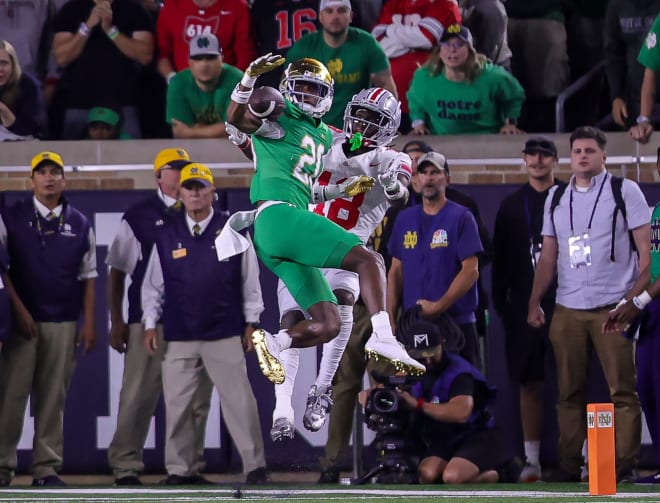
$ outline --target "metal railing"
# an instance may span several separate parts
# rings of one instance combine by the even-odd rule
[[[589,82],[597,76],[605,67],[605,60],[601,60],[587,72],[574,82],[567,87],[557,98],[555,108],[555,130],[557,133],[561,133],[565,132],[565,107],[566,101],[589,84]]]

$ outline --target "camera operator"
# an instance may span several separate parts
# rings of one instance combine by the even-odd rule
[[[406,347],[410,356],[425,364],[427,373],[407,391],[398,386],[397,390],[400,406],[413,411],[409,425],[409,434],[413,436],[419,457],[418,476],[419,484],[429,484],[443,482],[448,484],[516,482],[523,464],[520,460],[511,456],[501,431],[495,426],[492,412],[495,392],[476,368],[461,357],[448,351],[461,336],[459,328],[445,315],[439,323],[425,320],[420,317],[396,334]]]

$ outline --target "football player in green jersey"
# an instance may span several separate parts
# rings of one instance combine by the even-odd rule
[[[250,190],[250,201],[257,206],[254,243],[258,255],[265,265],[284,281],[298,305],[310,314],[311,319],[302,321],[287,330],[272,334],[260,329],[252,337],[262,372],[273,382],[280,383],[284,381],[284,370],[278,354],[289,347],[308,347],[328,342],[338,335],[341,322],[337,307],[337,300],[319,268],[334,268],[352,271],[359,275],[362,298],[371,314],[373,334],[364,348],[368,355],[391,361],[398,369],[417,374],[425,372],[425,367],[410,357],[394,337],[385,305],[386,278],[384,264],[381,256],[363,246],[360,239],[329,220],[308,210],[314,182],[322,170],[322,158],[332,143],[332,133],[320,118],[332,107],[333,81],[327,68],[317,60],[305,58],[292,62],[285,70],[279,87],[286,100],[284,113],[275,120],[261,119],[251,114],[247,104],[258,76],[283,64],[284,57],[268,54],[252,62],[234,91],[227,113],[228,121],[244,132],[252,135],[255,171]],[[346,188],[342,196],[354,196],[372,187],[372,182],[367,187],[358,180]]]

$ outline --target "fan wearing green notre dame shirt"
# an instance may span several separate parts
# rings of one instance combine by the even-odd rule
[[[380,45],[370,33],[357,28],[347,27],[346,40],[339,47],[331,47],[323,37],[327,37],[325,28],[316,32],[308,34],[299,39],[288,51],[286,57],[286,64],[305,57],[312,57],[324,63],[334,80],[334,97],[331,109],[323,118],[324,122],[338,128],[343,127],[343,117],[346,106],[354,94],[373,85],[386,88],[396,95],[396,90],[393,83],[388,83],[392,78],[388,59]]]
[[[430,134],[473,134],[498,133],[507,118],[518,119],[524,97],[524,91],[516,79],[501,67],[486,62],[481,72],[473,82],[457,82],[447,79],[443,73],[434,76],[428,68],[423,67],[415,71],[407,96],[409,101],[410,116],[412,121],[423,120],[429,129]]]
[[[490,63],[486,57],[475,49],[471,32],[467,27],[455,24],[449,26],[443,33],[438,47],[434,48],[423,66],[415,71],[407,95],[413,134],[473,134],[496,133],[510,134],[521,133],[516,126],[525,96],[524,90],[516,78],[501,67]]]
[[[226,113],[231,97],[232,90],[241,79],[243,73],[236,68],[223,62],[217,38],[211,34],[203,34],[193,38],[190,43],[189,68],[178,73],[170,80],[167,92],[166,120],[172,127],[172,133],[175,138],[215,138],[226,137],[225,125]]]

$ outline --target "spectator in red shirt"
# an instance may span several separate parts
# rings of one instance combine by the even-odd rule
[[[251,5],[251,15],[255,36],[257,52],[260,56],[269,53],[278,54],[285,56],[291,46],[300,39],[303,35],[317,31],[319,25],[318,20],[318,12],[319,0],[252,0]],[[259,77],[258,85],[267,85],[278,89],[284,67],[282,66]]]
[[[391,0],[384,5],[377,23],[372,32],[383,48],[390,61],[391,69],[402,106],[402,119],[400,130],[406,134],[410,129],[410,120],[408,114],[408,104],[406,96],[414,71],[426,61],[432,49],[438,45],[445,28],[453,24],[461,24],[461,16],[457,3],[451,0]]]
[[[159,54],[158,70],[169,81],[175,73],[188,68],[188,56],[190,40],[195,36],[205,33],[214,34],[218,39],[223,50],[223,61],[244,71],[249,63],[256,58],[256,51],[251,29],[250,11],[246,0],[168,0],[161,11],[157,23],[157,38]]]

